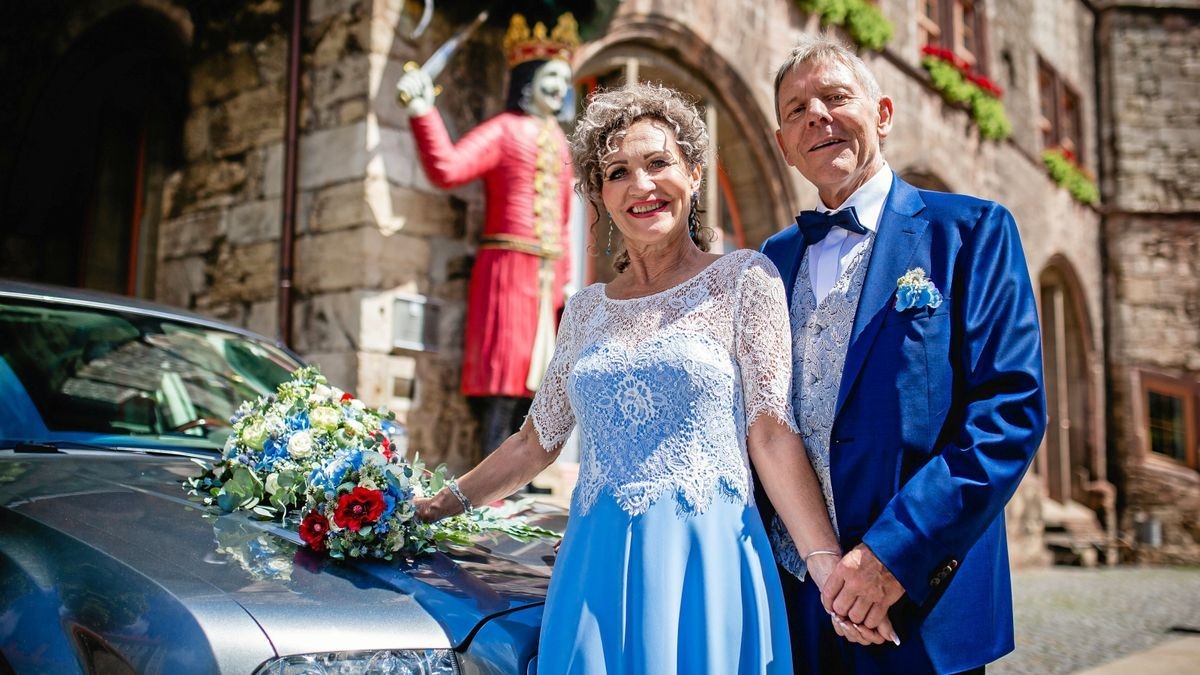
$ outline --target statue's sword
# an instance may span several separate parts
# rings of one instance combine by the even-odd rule
[[[473,31],[487,19],[489,12],[485,9],[469,24],[460,29],[448,40],[437,48],[433,53],[424,63],[419,65],[413,61],[407,62],[404,66],[405,72],[411,72],[418,69],[423,71],[433,80],[437,78],[444,69],[450,58],[457,49],[470,35]],[[412,101],[406,92],[398,91],[397,98],[401,104],[406,106]],[[434,96],[440,93],[442,87],[438,86],[434,89]]]

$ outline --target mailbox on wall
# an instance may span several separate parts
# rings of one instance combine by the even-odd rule
[[[396,296],[393,301],[392,322],[392,338],[391,343],[393,351],[400,350],[431,352],[438,352],[438,325],[440,314],[440,302],[421,296]]]

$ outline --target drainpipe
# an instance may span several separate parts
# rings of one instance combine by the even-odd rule
[[[281,343],[290,346],[292,335],[292,294],[295,224],[297,195],[298,139],[298,122],[300,99],[300,60],[304,6],[303,0],[292,0],[292,16],[288,54],[288,84],[284,154],[283,194],[277,301],[277,338]]]
[[[1111,393],[1108,383],[1110,372],[1111,309],[1107,289],[1109,271],[1106,230],[1113,195],[1105,193],[1106,164],[1109,160],[1105,131],[1112,120],[1111,101],[1105,98],[1107,94],[1103,76],[1111,61],[1103,53],[1102,40],[1105,32],[1103,24],[1107,19],[1107,7],[1101,7],[1092,0],[1083,0],[1083,4],[1092,14],[1092,41],[1093,91],[1095,103],[1096,180],[1101,189],[1101,202],[1098,209],[1100,220],[1097,243],[1099,256],[1101,281],[1102,352],[1105,402]],[[1106,413],[1104,420],[1104,452],[1106,489],[1103,493],[1103,505],[1105,516],[1104,528],[1106,537],[1105,564],[1112,567],[1119,563],[1119,532],[1117,510],[1124,500],[1117,487],[1117,481],[1123,478],[1112,469],[1119,469],[1119,462],[1109,462],[1109,456],[1112,421]],[[1107,410],[1109,406],[1105,405],[1101,408]]]

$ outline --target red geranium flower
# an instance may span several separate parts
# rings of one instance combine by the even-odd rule
[[[366,524],[375,523],[386,508],[381,491],[359,487],[355,487],[351,492],[343,495],[339,498],[334,517],[335,523],[340,527],[353,530],[358,530]]]
[[[299,531],[300,536],[303,541],[314,550],[321,551],[325,550],[325,536],[329,529],[329,524],[328,519],[316,511],[311,511],[303,520],[300,526]]]
[[[340,400],[343,403],[350,402],[353,398],[352,394],[347,393],[343,393],[343,394]]]

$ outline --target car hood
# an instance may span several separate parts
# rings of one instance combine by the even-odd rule
[[[303,548],[296,533],[240,514],[220,515],[186,498],[180,482],[197,472],[197,466],[188,460],[118,453],[72,452],[67,454],[0,457],[0,525],[7,547],[23,539],[21,559],[53,567],[68,549],[74,557],[81,550],[138,574],[169,593],[202,623],[205,617],[226,617],[230,628],[249,615],[280,655],[340,650],[460,647],[487,620],[544,601],[552,550],[547,542],[519,543],[505,536],[480,540],[473,549],[421,557],[414,561],[336,561]],[[540,525],[562,530],[562,513],[546,513],[533,519]]]

